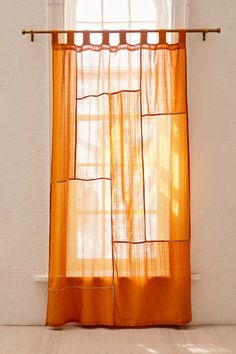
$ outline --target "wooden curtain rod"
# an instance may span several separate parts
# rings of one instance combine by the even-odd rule
[[[31,40],[33,43],[34,39],[34,35],[37,34],[43,34],[62,33],[60,34],[67,33],[85,33],[83,32],[92,33],[104,33],[102,32],[116,33],[123,32],[128,33],[147,32],[151,33],[152,32],[169,32],[176,33],[181,31],[185,31],[187,33],[202,33],[203,35],[203,41],[207,40],[206,39],[206,34],[209,33],[219,33],[221,32],[221,28],[198,28],[188,29],[190,28],[184,29],[185,28],[181,29],[153,29],[131,30],[22,30],[22,35],[26,35],[27,34],[31,35]]]

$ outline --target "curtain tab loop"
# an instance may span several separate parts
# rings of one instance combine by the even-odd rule
[[[180,32],[179,30],[179,40],[180,44],[181,42],[185,43],[186,39],[186,31],[185,30],[181,30]]]
[[[159,44],[165,44],[166,42],[166,31],[162,30],[160,31],[159,32]]]
[[[67,32],[67,44],[70,45],[74,45],[74,32]]]
[[[102,44],[109,45],[109,31],[103,31],[102,36]]]
[[[54,31],[56,32],[53,31],[51,35],[51,40],[53,45],[59,44],[58,43],[58,32]]]
[[[89,45],[90,43],[90,32],[88,31],[84,31],[83,34],[83,45]]]
[[[120,44],[126,44],[126,31],[120,31]]]
[[[147,44],[147,31],[141,31],[141,44]]]

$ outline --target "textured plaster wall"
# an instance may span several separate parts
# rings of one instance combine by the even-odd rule
[[[46,0],[0,0],[0,165],[1,169],[0,198],[0,324],[44,324],[46,301],[46,284],[34,282],[34,274],[47,272],[48,246],[49,164],[50,149],[49,126],[49,44],[46,36],[37,36],[34,44],[20,34],[21,28],[46,28],[53,7]],[[201,35],[188,35],[188,87],[191,163],[192,247],[192,272],[200,272],[201,280],[193,282],[192,288],[194,324],[205,323],[236,323],[236,265],[235,258],[236,236],[236,111],[236,67],[235,63],[236,45],[236,0],[190,0],[189,26],[221,26],[223,31],[220,35],[209,35],[206,42],[202,42]],[[57,0],[53,13],[61,13],[61,0]],[[52,27],[59,27],[55,19]]]
[[[235,62],[236,50],[236,0],[190,0],[189,27],[222,27],[222,34],[208,34],[206,42],[202,42],[200,35],[188,35],[188,90],[190,135],[191,165],[192,255],[192,270],[200,273],[202,279],[192,284],[193,310],[194,323],[236,323],[236,66]]]
[[[21,29],[26,28],[46,28],[48,24],[48,6],[46,0],[0,0],[0,169],[0,301],[0,324],[37,324],[43,322],[46,296],[45,287],[34,282],[33,274],[47,270],[48,238],[49,147],[49,104],[48,93],[49,89],[48,70],[48,38],[38,36],[34,44],[21,35]]]

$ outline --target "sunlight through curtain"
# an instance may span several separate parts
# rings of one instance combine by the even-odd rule
[[[77,35],[70,31],[65,42],[61,43],[57,33],[53,33],[52,53],[53,57],[53,128],[51,184],[50,263],[48,296],[47,325],[60,326],[71,321],[87,325],[138,326],[160,324],[182,324],[191,321],[189,256],[190,250],[188,136],[186,89],[186,62],[185,31],[180,31],[178,43],[166,44],[166,31],[161,31],[155,44],[148,43],[147,32],[140,31],[137,44],[128,44],[125,31],[120,31],[117,45],[112,44],[114,34],[104,31],[100,44],[92,44],[89,32],[84,31],[81,45],[76,43]]]

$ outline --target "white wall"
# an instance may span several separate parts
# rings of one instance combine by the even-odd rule
[[[193,315],[194,323],[236,323],[236,163],[236,0],[190,0],[189,27],[222,27],[222,34],[207,34],[207,41],[203,42],[200,35],[188,35],[188,87],[191,163],[192,258],[192,270],[200,273],[201,277],[200,281],[193,283],[192,291],[193,303]]]
[[[34,283],[33,274],[46,272],[48,260],[48,212],[49,190],[49,82],[48,68],[49,44],[46,36],[37,36],[33,44],[19,33],[22,28],[48,28],[48,15],[50,11],[46,0],[26,0],[22,1],[0,0],[0,164],[1,168],[0,217],[0,324],[44,324],[46,301],[46,284]],[[193,323],[236,323],[236,264],[235,260],[236,234],[236,145],[236,67],[235,63],[236,45],[236,0],[190,0],[190,27],[205,26],[222,26],[222,34],[209,34],[206,42],[202,42],[201,34],[188,35],[188,77],[191,162],[192,228],[192,271],[200,273],[201,279],[193,283]],[[58,11],[60,7],[60,0],[58,0]]]
[[[46,293],[44,288],[33,280],[33,274],[47,270],[48,238],[49,144],[49,106],[48,93],[49,89],[48,70],[48,41],[46,36],[38,36],[34,44],[20,33],[23,28],[46,28],[48,24],[48,8],[46,0],[0,0],[0,166],[1,170],[0,177],[0,309],[0,324],[35,324],[44,322]]]

